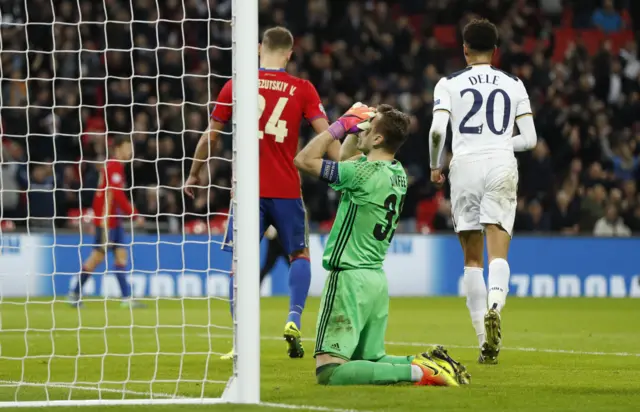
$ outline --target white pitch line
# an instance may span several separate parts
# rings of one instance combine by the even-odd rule
[[[337,409],[326,407],[305,405],[301,405],[283,404],[277,403],[261,402],[259,405],[261,406],[278,408],[285,409],[300,410],[300,409],[316,411],[335,412],[368,412],[363,410],[347,409]]]
[[[585,351],[570,350],[562,349],[556,349],[517,347],[502,347],[501,350],[527,352],[536,352],[558,354],[586,355],[597,356],[635,357],[640,357],[640,353],[622,352]],[[429,346],[434,344],[410,342],[384,342],[389,345],[400,346]],[[452,345],[446,344],[444,347],[458,349],[480,349],[476,346]]]
[[[5,380],[0,380],[0,385],[3,386],[17,387],[21,386],[66,389],[85,391],[103,392],[110,393],[127,394],[131,395],[149,397],[151,396],[170,399],[172,398],[176,398],[180,399],[185,397],[179,396],[174,396],[169,394],[161,393],[140,392],[124,389],[101,388],[90,386],[84,386],[62,383],[29,382],[25,382]]]
[[[566,349],[537,348],[531,347],[504,347],[500,350],[524,352],[534,352],[556,354],[595,356],[634,357],[640,357],[640,353],[625,352],[585,351]],[[401,346],[424,347],[434,345],[437,343],[419,342],[386,341],[385,344],[392,346]],[[24,331],[11,330],[9,331],[2,331],[5,339],[24,339],[25,334]],[[39,338],[50,338],[50,332],[39,332],[28,332],[28,339]],[[233,336],[229,334],[204,334],[200,333],[195,335],[204,338],[210,337],[215,338],[223,338],[232,339]],[[446,344],[439,343],[448,348],[459,349],[478,349],[477,346]],[[183,333],[162,333],[161,336],[175,337],[192,336],[189,332]],[[260,340],[275,341],[283,340],[281,337],[271,336],[262,336]],[[109,336],[115,336],[130,337],[130,333],[112,332],[108,332]],[[82,330],[81,334],[93,332],[103,334],[103,330],[92,330]],[[65,332],[54,332],[54,337],[59,337],[64,336]],[[303,338],[303,341],[316,342],[314,338]],[[77,331],[66,331],[69,333],[77,333]],[[140,329],[135,334],[141,334]],[[152,329],[147,331],[152,334]]]
[[[521,347],[504,347],[500,349],[502,350],[528,352],[536,352],[558,354],[587,355],[596,356],[636,357],[640,357],[640,353],[620,352],[583,351],[559,349],[531,348]],[[442,345],[448,348],[461,349],[478,349],[477,346],[453,345],[438,343],[410,342],[386,341],[385,344],[392,346],[401,346],[424,347],[435,345]],[[232,338],[232,335],[216,334],[207,335],[203,334],[198,336],[204,337],[208,336],[216,338]],[[274,340],[281,341],[282,337],[274,337],[262,336],[261,340]],[[315,342],[315,339],[311,338],[303,338],[302,341]]]
[[[596,356],[636,357],[640,357],[640,353],[622,352],[585,351],[570,350],[564,349],[553,349],[524,347],[502,347],[501,350],[527,352],[536,352],[558,354],[587,355]],[[480,349],[476,346],[455,345],[445,344],[410,342],[385,342],[385,344],[395,346],[421,346],[442,345],[448,348],[461,349]]]
[[[126,394],[144,397],[149,397],[151,396],[172,399],[191,399],[183,396],[175,396],[163,393],[159,393],[141,392],[129,390],[122,390],[92,387],[90,386],[79,386],[71,384],[34,382],[24,382],[0,380],[0,386],[4,386],[17,387],[21,386],[38,387],[45,387],[85,391],[101,392]],[[260,402],[258,406],[296,410],[304,410],[330,412],[368,412],[366,411],[351,409],[338,409],[319,406],[286,404],[266,402]],[[50,405],[48,407],[64,405]],[[20,406],[19,404],[13,406]]]

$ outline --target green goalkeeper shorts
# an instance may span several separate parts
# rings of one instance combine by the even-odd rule
[[[324,287],[316,329],[316,338],[315,355],[322,354],[328,354],[348,360],[378,360],[385,355],[384,341],[387,326],[389,305],[388,286],[386,276],[382,269],[360,269],[354,270],[332,271],[327,279]]]

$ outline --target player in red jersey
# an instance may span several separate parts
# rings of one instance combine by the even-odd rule
[[[291,262],[289,273],[290,301],[289,313],[285,327],[284,336],[288,344],[288,355],[293,358],[303,357],[304,351],[301,342],[300,319],[308,293],[311,275],[309,256],[306,213],[301,196],[300,175],[293,163],[298,147],[299,130],[302,120],[306,119],[318,134],[329,128],[327,117],[316,89],[309,81],[292,76],[284,71],[292,53],[293,37],[287,28],[277,27],[265,31],[260,48],[259,91],[259,105],[260,201],[260,236],[271,224],[277,230],[279,239]],[[208,131],[204,133],[196,149],[190,174],[185,184],[185,192],[193,197],[193,188],[198,185],[200,172],[208,158],[220,131],[232,115],[232,81],[228,80],[218,96],[217,103],[212,113]],[[232,241],[232,219],[230,219],[223,248],[230,251]],[[329,157],[338,159],[340,148],[339,141],[330,148]],[[230,287],[230,298],[233,293],[232,281]],[[251,137],[246,137],[251,144]]]
[[[128,137],[119,137],[114,140],[113,148],[114,156],[106,161],[101,172],[98,188],[93,201],[95,236],[94,248],[89,256],[84,262],[80,276],[74,288],[69,294],[69,303],[74,306],[81,306],[81,293],[82,287],[94,272],[97,266],[104,262],[108,249],[114,250],[114,271],[121,290],[122,299],[122,307],[144,307],[140,303],[131,300],[131,289],[126,277],[126,268],[128,261],[126,236],[123,225],[123,218],[128,218],[137,214],[135,207],[130,203],[125,188],[125,170],[124,163],[130,161],[132,157],[132,145]],[[135,221],[139,225],[144,224],[144,218],[139,215]]]

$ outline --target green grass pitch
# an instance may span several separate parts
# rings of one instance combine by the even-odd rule
[[[476,365],[475,339],[463,298],[394,298],[391,303],[387,350],[391,354],[415,354],[429,343],[441,343],[450,348],[450,353],[467,365],[472,375],[471,386],[458,388],[432,388],[407,385],[382,387],[321,387],[315,384],[314,362],[310,354],[314,342],[306,341],[307,356],[301,360],[288,360],[281,336],[288,305],[286,298],[264,298],[261,305],[261,365],[262,401],[269,403],[310,406],[344,410],[432,411],[636,411],[640,409],[640,301],[628,299],[510,299],[503,313],[504,348],[497,366]],[[187,396],[219,396],[231,372],[231,365],[212,354],[230,350],[231,334],[227,304],[219,299],[173,300],[165,299],[147,309],[135,310],[120,309],[117,302],[89,301],[80,312],[61,303],[5,301],[0,305],[2,328],[0,332],[0,401],[14,401],[17,389],[9,382],[24,381],[34,386],[21,386],[17,394],[18,400],[45,400],[43,381],[64,383],[47,389],[50,399],[96,399],[96,382],[102,381],[103,398],[121,398],[123,389],[127,398],[143,397],[147,393]],[[214,410],[218,411],[281,410],[270,406],[217,405],[213,406],[94,407],[88,410],[135,411]],[[311,298],[303,319],[303,332],[308,339],[313,337],[319,301]],[[126,380],[156,383],[118,383]],[[53,411],[78,410],[60,407]],[[70,383],[76,381],[76,388],[70,390]],[[205,374],[208,382],[202,385]]]

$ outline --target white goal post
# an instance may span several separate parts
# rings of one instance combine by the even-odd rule
[[[234,0],[233,24],[234,42],[233,46],[234,98],[234,143],[235,159],[233,163],[235,192],[234,208],[240,218],[234,220],[236,239],[234,250],[234,261],[238,274],[234,277],[237,293],[236,298],[235,335],[234,346],[236,350],[235,363],[235,374],[223,397],[228,394],[230,400],[243,403],[258,403],[260,399],[260,320],[260,288],[258,275],[260,268],[259,229],[259,154],[257,141],[253,144],[239,144],[248,136],[258,136],[258,54],[256,50],[258,39],[258,1]]]
[[[3,204],[0,231],[0,408],[75,406],[146,405],[239,403],[254,404],[260,403],[260,271],[258,141],[258,0],[234,0],[216,3],[218,8],[231,4],[231,20],[213,18],[214,7],[209,0],[152,0],[139,2],[155,4],[148,20],[135,20],[134,5],[138,0],[126,1],[131,21],[112,20],[107,11],[117,0],[4,0],[0,6],[0,30],[24,31],[26,50],[8,49],[11,39],[0,37],[0,56],[9,54],[26,63],[25,78],[19,79],[25,95],[23,103],[13,104],[13,79],[0,88],[0,109],[24,109],[27,127],[23,134],[8,133],[0,118],[0,132],[10,143],[25,141],[24,158],[5,156],[11,150],[2,148],[0,204],[14,192],[27,199],[27,216],[8,216]],[[84,159],[82,147],[79,161],[62,158],[58,144],[65,137],[56,121],[59,109],[77,110],[80,117],[84,108],[97,109],[84,104],[81,96],[73,105],[56,91],[56,80],[76,82],[81,90],[84,79],[82,54],[88,51],[105,56],[111,51],[128,54],[133,66],[134,52],[153,53],[159,70],[162,46],[138,46],[132,34],[130,50],[105,47],[99,50],[87,48],[81,39],[98,26],[107,39],[109,23],[154,26],[159,40],[159,24],[172,23],[160,15],[160,3],[166,2],[182,7],[181,35],[192,18],[187,16],[187,4],[207,14],[210,22],[231,25],[233,100],[231,183],[232,200],[234,243],[233,260],[235,297],[233,322],[229,320],[226,290],[208,277],[213,273],[227,275],[212,258],[210,248],[220,248],[219,241],[214,246],[206,235],[187,235],[180,229],[167,241],[159,231],[160,214],[144,216],[153,228],[141,238],[133,224],[126,223],[130,266],[126,270],[134,299],[147,304],[147,309],[123,308],[118,296],[106,290],[116,285],[106,269],[101,274],[101,293],[93,283],[94,275],[87,284],[96,297],[87,296],[84,309],[69,307],[57,279],[78,279],[85,270],[82,265],[95,240],[81,230],[92,219],[80,213],[80,227],[74,235],[50,222],[73,218],[61,215],[54,203],[52,218],[31,216],[35,193],[49,193],[54,202],[57,194],[75,193],[80,203],[81,191],[92,188],[80,178],[80,187],[68,187],[56,172],[58,166],[71,165],[79,169],[86,163],[99,163]],[[56,30],[74,30],[79,38],[75,50],[63,45],[62,53],[76,53],[78,75],[70,78],[56,66]],[[28,15],[38,3],[49,3],[52,10],[69,5],[77,11],[77,21],[67,21],[54,14],[52,21],[43,21]],[[31,27],[50,28],[53,38],[52,50],[29,50]],[[33,159],[29,150],[30,139],[45,137],[54,141],[50,160]],[[30,84],[53,80],[52,103],[46,108],[29,92]],[[30,68],[30,53],[52,59],[52,79],[44,79]],[[31,118],[38,110],[51,113],[44,117],[51,134],[30,130]],[[7,188],[3,174],[9,173],[5,166],[23,174],[25,187]],[[105,9],[103,21],[87,20],[82,16],[87,4]],[[160,72],[146,76],[157,83],[155,115],[160,116],[160,77],[173,78]],[[37,182],[34,169],[41,166],[53,175],[47,183]],[[190,258],[204,252],[208,267],[191,268]],[[210,36],[204,48],[196,50],[208,55],[211,49],[225,50],[229,45],[212,45]],[[179,47],[184,67],[185,56],[197,49],[184,41]],[[170,272],[176,293],[166,295],[165,272]],[[208,102],[200,108],[206,120],[215,97],[209,89]],[[148,292],[155,287],[138,283],[135,275],[156,283],[158,294]],[[175,261],[163,266],[167,249],[176,251]],[[134,128],[133,103],[114,105],[128,111]],[[232,348],[234,352],[233,361],[218,360],[219,356]],[[186,212],[165,215],[184,224]],[[159,154],[163,129],[153,133]],[[111,76],[108,67],[100,79],[106,88]],[[202,295],[192,294],[191,282],[202,286]],[[11,79],[12,73],[4,72],[0,63],[0,80]],[[179,80],[185,97],[187,70]],[[92,133],[80,119],[80,135]],[[159,179],[161,155],[155,161],[155,172]],[[70,258],[78,269],[69,272],[70,263],[59,260]],[[17,9],[23,10],[23,20],[13,20]],[[132,76],[118,78],[134,84],[135,70]],[[37,256],[49,256],[45,265],[37,261]],[[133,143],[134,131],[112,133],[130,136]],[[207,80],[214,75],[209,62],[206,76]],[[81,239],[79,244],[66,240],[65,236]],[[115,259],[108,253],[105,268]],[[137,260],[149,260],[149,265],[137,265]],[[181,133],[197,132],[185,126]],[[168,189],[159,183],[157,190]],[[150,253],[150,258],[135,254]],[[210,390],[214,383],[221,389]],[[104,108],[110,108],[107,97]]]

